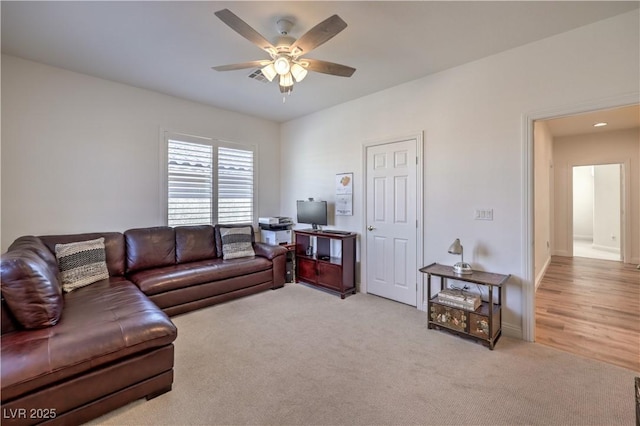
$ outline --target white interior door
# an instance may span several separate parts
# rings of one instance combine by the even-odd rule
[[[366,268],[367,292],[417,307],[418,272],[417,257],[418,226],[417,183],[417,140],[412,139],[366,147],[366,230]]]

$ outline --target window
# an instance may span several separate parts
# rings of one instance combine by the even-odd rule
[[[218,223],[226,224],[231,223],[244,223],[253,221],[253,180],[254,176],[253,155],[252,151],[222,147],[218,147]]]
[[[209,145],[185,142],[174,140],[168,140],[168,226],[174,226],[192,224],[211,224],[213,216],[212,210],[213,178],[213,147]]]
[[[169,226],[208,224],[217,224],[252,223],[254,218],[254,150],[253,146],[223,143],[219,141],[173,134],[166,134],[166,194],[167,222]]]

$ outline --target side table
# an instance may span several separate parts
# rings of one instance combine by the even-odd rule
[[[443,329],[458,335],[475,339],[486,345],[492,350],[501,335],[502,323],[501,308],[502,300],[502,288],[511,275],[507,275],[478,271],[474,271],[470,274],[459,274],[454,272],[453,267],[434,263],[419,269],[421,273],[427,273],[428,329]],[[468,310],[449,306],[439,303],[437,293],[432,296],[431,285],[431,276],[440,277],[440,291],[447,288],[449,279],[480,285],[488,287],[488,296],[476,310]],[[497,289],[497,302],[494,298],[494,288]]]

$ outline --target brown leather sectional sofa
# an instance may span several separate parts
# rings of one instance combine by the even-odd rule
[[[285,248],[256,243],[252,229],[251,236],[255,256],[224,260],[222,254],[221,225],[211,226],[158,227],[134,229],[121,233],[117,232],[36,237],[28,236],[18,238],[1,257],[2,292],[1,381],[2,424],[79,424],[140,398],[152,398],[170,390],[173,382],[174,346],[177,329],[168,317],[264,290],[282,287],[285,281]],[[103,237],[109,278],[63,294],[60,289],[58,265],[55,255],[55,245],[88,240]]]

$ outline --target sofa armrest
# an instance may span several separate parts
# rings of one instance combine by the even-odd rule
[[[264,257],[272,261],[276,256],[286,255],[287,251],[285,247],[279,246],[269,245],[265,243],[255,242],[253,246],[255,253],[258,256]]]
[[[273,265],[273,284],[272,289],[280,288],[284,286],[286,279],[286,257],[287,249],[281,246],[274,246],[263,243],[254,243],[253,245],[255,253],[258,256],[264,257],[272,261]]]
[[[5,298],[0,298],[0,316],[1,334],[3,335],[20,329],[20,326],[13,316],[4,299]]]

